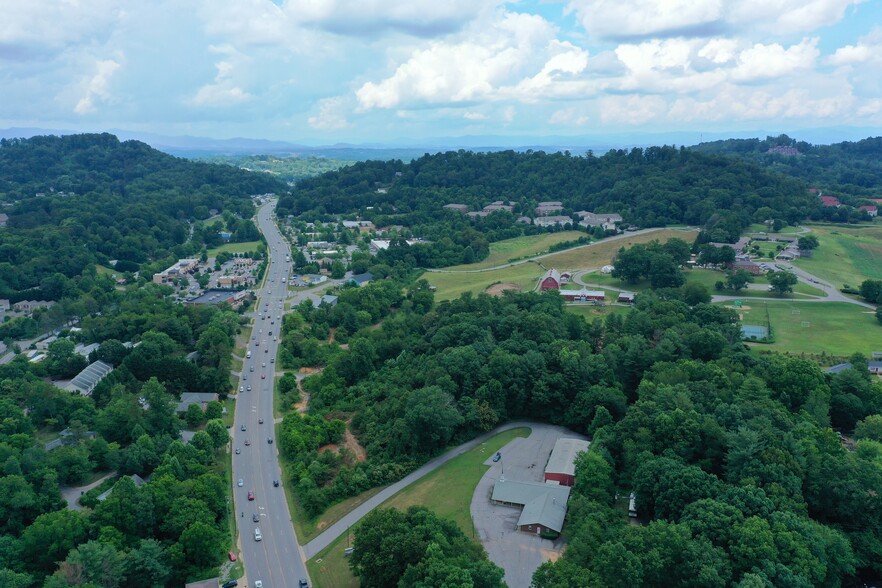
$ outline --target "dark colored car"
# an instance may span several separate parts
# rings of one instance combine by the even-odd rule
[[[222,585],[222,588],[234,588],[239,585],[237,580],[231,580]]]
[[[308,588],[308,584],[306,579],[300,579],[299,582],[299,588]]]
[[[493,458],[492,462],[496,462],[500,461],[501,457],[501,453],[497,452]]]
[[[276,487],[278,487],[280,485],[279,480],[274,480],[273,482],[273,486]]]
[[[256,523],[259,522],[259,515],[256,513],[255,512],[252,516],[252,521]]]

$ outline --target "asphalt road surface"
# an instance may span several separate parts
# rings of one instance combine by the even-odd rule
[[[281,482],[273,420],[273,394],[275,361],[287,287],[280,281],[290,275],[291,263],[285,261],[290,249],[272,219],[275,202],[260,207],[258,214],[258,226],[266,238],[270,260],[263,286],[257,291],[253,340],[249,337],[247,350],[251,352],[251,358],[246,357],[238,385],[246,389],[250,385],[252,390],[238,393],[232,436],[233,447],[241,452],[232,459],[234,511],[239,523],[239,544],[246,571],[247,581],[239,584],[252,586],[259,579],[265,588],[298,587],[299,580],[309,578],[294,530]],[[254,529],[259,527],[262,541],[255,541]],[[254,500],[248,500],[248,492],[254,492]],[[274,487],[273,480],[280,480],[280,487]],[[257,515],[259,522],[252,522],[253,515]],[[237,486],[240,478],[244,486]]]

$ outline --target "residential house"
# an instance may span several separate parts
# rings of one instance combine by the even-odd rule
[[[468,212],[467,215],[471,218],[477,218],[481,217],[482,218],[487,216],[491,213],[482,211],[480,212]]]
[[[42,308],[48,308],[54,305],[55,301],[45,301],[25,300],[13,304],[12,310],[17,312],[30,313]]]
[[[865,211],[871,217],[876,217],[878,213],[878,209],[877,206],[864,205],[857,208],[858,211]]]
[[[90,396],[99,382],[113,370],[113,366],[100,360],[92,363],[75,376],[64,388],[68,392],[76,392],[84,396]]]
[[[837,207],[841,206],[841,202],[836,197],[828,196],[821,196],[822,205],[826,207]]]
[[[360,287],[368,283],[373,280],[373,275],[368,272],[365,273],[351,276],[345,283],[350,284]]]
[[[728,265],[729,269],[736,270],[742,270],[747,271],[753,275],[761,275],[766,272],[755,262],[747,260],[736,260],[736,261]]]
[[[206,409],[209,402],[218,400],[218,395],[215,393],[207,393],[185,392],[181,394],[181,397],[176,409],[177,414],[185,413],[190,405],[194,404],[199,406],[203,411]]]
[[[618,294],[617,302],[627,304],[633,304],[635,301],[635,294],[633,293],[622,292]]]
[[[529,217],[525,216],[521,216],[516,219],[516,223],[521,224],[532,224],[532,219]]]

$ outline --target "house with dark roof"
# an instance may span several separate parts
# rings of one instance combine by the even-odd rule
[[[215,393],[206,393],[184,392],[176,408],[176,413],[186,413],[190,405],[194,404],[199,406],[203,411],[206,409],[209,402],[218,400],[218,395]]]
[[[367,271],[366,273],[354,275],[349,278],[345,283],[350,284],[360,287],[372,281],[373,279],[373,275]]]

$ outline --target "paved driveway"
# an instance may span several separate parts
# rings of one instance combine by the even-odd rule
[[[532,432],[528,438],[515,438],[501,450],[502,460],[493,464],[491,455],[484,464],[491,466],[480,481],[473,496],[470,511],[476,529],[490,559],[505,570],[505,580],[510,588],[526,588],[530,585],[533,573],[545,561],[558,559],[565,542],[560,538],[554,541],[543,539],[536,535],[518,531],[516,524],[521,512],[520,507],[494,506],[489,500],[494,484],[503,474],[507,480],[542,482],[544,469],[555,443],[560,437],[585,438],[565,428],[548,425],[533,425]]]

